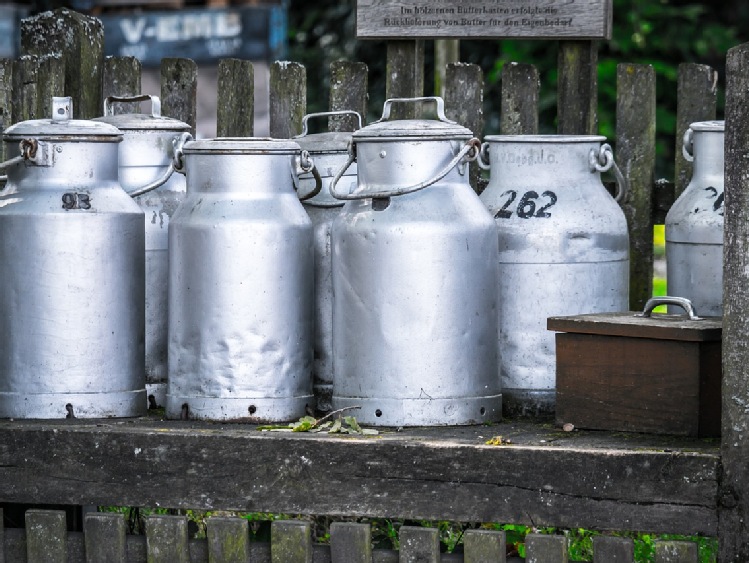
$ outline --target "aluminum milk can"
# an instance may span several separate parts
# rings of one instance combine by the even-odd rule
[[[186,142],[183,157],[187,182],[187,197],[172,216],[169,228],[169,338],[166,412],[169,418],[263,421],[288,421],[305,415],[305,410],[313,408],[312,383],[313,277],[312,224],[295,193],[294,178],[300,167],[308,172],[312,165],[294,141],[253,138],[223,138]]]
[[[118,147],[123,135],[109,124],[72,119],[71,98],[53,98],[53,118],[20,122],[3,132],[8,154],[22,152],[7,168],[8,184],[0,199],[0,334],[0,417],[39,418],[140,416],[146,412],[144,369],[144,214],[118,183]]]
[[[668,212],[665,223],[668,294],[689,299],[700,315],[719,316],[723,313],[722,296],[724,197],[724,121],[693,122],[685,133],[683,147],[684,157],[693,162],[693,175],[687,187]]]
[[[119,179],[123,187],[143,209],[145,216],[145,257],[146,279],[145,307],[146,315],[145,358],[146,388],[150,403],[154,405],[165,405],[167,370],[167,291],[168,269],[168,225],[171,216],[185,196],[186,188],[184,174],[174,174],[174,143],[180,144],[191,138],[189,134],[190,127],[187,123],[161,115],[160,99],[156,96],[140,95],[128,97],[107,97],[104,102],[104,116],[95,119],[116,126],[123,134],[123,140],[119,147]],[[124,102],[140,102],[151,100],[151,114],[114,114],[113,104]]]
[[[553,413],[555,401],[555,335],[546,328],[547,317],[628,310],[629,249],[626,219],[618,204],[605,189],[599,173],[615,166],[611,149],[599,136],[523,135],[486,136],[481,155],[488,153],[491,167],[490,183],[480,197],[495,219],[499,243],[498,276],[500,370],[504,397],[505,415],[544,415]],[[618,175],[621,196],[625,181]]]
[[[303,117],[301,134],[293,139],[314,158],[315,168],[322,178],[322,190],[312,198],[303,200],[303,204],[312,222],[314,233],[315,271],[315,312],[313,386],[316,402],[316,409],[324,413],[331,410],[333,373],[332,354],[332,298],[331,233],[332,221],[340,212],[344,202],[333,197],[329,190],[329,185],[335,174],[347,160],[351,132],[329,132],[308,134],[308,121],[312,118],[352,115],[358,119],[358,130],[362,125],[361,115],[354,111],[335,111],[310,114]],[[339,183],[339,189],[347,193],[356,187],[356,165],[352,163]],[[311,173],[300,174],[300,186],[305,194],[313,190],[314,180]]]
[[[362,423],[387,426],[472,424],[500,419],[502,394],[497,373],[496,253],[497,239],[493,221],[469,184],[467,162],[477,157],[478,142],[469,130],[445,118],[442,98],[418,98],[386,100],[382,119],[353,133],[351,161],[358,162],[358,185],[352,194],[331,184],[334,196],[348,201],[333,223],[333,344],[334,364],[333,409],[361,406],[352,413]],[[392,104],[426,101],[437,104],[437,120],[389,120]]]

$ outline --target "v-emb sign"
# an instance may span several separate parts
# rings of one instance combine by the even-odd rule
[[[539,39],[610,39],[612,26],[612,0],[358,0],[356,17],[357,37],[363,39],[463,38],[485,39],[510,38]]]

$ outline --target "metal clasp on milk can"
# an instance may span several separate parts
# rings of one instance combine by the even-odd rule
[[[105,98],[103,106],[104,115],[94,120],[115,126],[123,133],[123,140],[119,146],[119,180],[125,190],[134,198],[144,212],[146,281],[145,301],[146,317],[145,362],[147,395],[151,406],[165,405],[167,370],[167,296],[168,268],[168,229],[170,218],[185,196],[186,186],[184,174],[173,174],[180,171],[182,146],[191,139],[188,123],[161,115],[161,103],[158,96],[141,94],[132,96],[110,96]],[[151,113],[115,113],[115,104],[151,101]]]
[[[144,382],[144,214],[122,188],[118,180],[118,146],[123,137],[119,130],[108,124],[73,119],[71,98],[53,98],[53,118],[20,122],[4,131],[4,143],[21,147],[21,155],[1,165],[8,170],[8,185],[0,197],[0,260],[6,266],[0,269],[0,329],[4,335],[0,342],[0,417],[42,418],[134,416],[145,414],[146,404]]]
[[[505,413],[511,416],[553,414],[555,401],[555,336],[546,329],[547,317],[588,313],[624,311],[628,309],[629,251],[627,223],[623,212],[601,183],[600,172],[613,168],[618,184],[618,200],[626,197],[626,181],[615,165],[611,149],[602,136],[524,135],[486,136],[482,151],[491,161],[491,180],[480,197],[495,219],[499,246],[497,283],[499,304],[499,351]]]
[[[223,138],[188,142],[184,147],[184,163],[188,194],[171,218],[169,233],[169,274],[168,293],[169,339],[166,411],[169,418],[258,421],[285,421],[301,417],[312,407],[313,256],[311,223],[294,190],[294,177],[303,155],[298,143],[287,140],[248,138]]]
[[[322,179],[322,189],[313,197],[304,199],[303,204],[312,222],[314,235],[315,265],[315,315],[313,385],[317,410],[323,413],[331,410],[333,373],[332,358],[332,299],[331,230],[333,220],[338,214],[344,202],[334,198],[329,189],[331,180],[347,159],[352,132],[326,132],[309,134],[308,121],[314,118],[353,116],[356,120],[355,130],[362,128],[362,119],[359,113],[351,110],[310,113],[302,118],[302,133],[293,139],[314,158],[315,168]],[[346,176],[348,192],[356,186],[356,165],[350,167]],[[311,173],[299,175],[299,185],[306,188],[314,179]]]
[[[722,281],[723,263],[724,188],[724,121],[693,122],[685,133],[683,141],[683,152],[686,159],[694,163],[692,176],[688,185],[668,212],[665,222],[668,294],[688,298],[704,315],[721,316],[723,311]]]
[[[479,145],[471,131],[445,118],[442,98],[388,99],[381,119],[353,133],[349,159],[330,184],[332,196],[348,202],[333,222],[333,409],[361,405],[356,418],[368,424],[395,426],[469,424],[500,419],[502,397],[497,368],[496,254],[497,239],[493,221],[469,185],[465,164],[477,156]],[[391,104],[425,102],[437,104],[437,120],[389,120]],[[346,169],[355,161],[358,166],[358,186],[350,193],[336,188]]]

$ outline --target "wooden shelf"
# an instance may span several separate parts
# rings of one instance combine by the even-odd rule
[[[4,502],[33,503],[42,498],[48,503],[163,507],[329,515],[409,518],[414,519],[521,523],[550,526],[716,535],[719,458],[719,441],[635,434],[582,431],[564,432],[550,424],[508,422],[488,426],[383,430],[378,436],[346,436],[322,434],[261,432],[251,425],[167,421],[151,416],[124,420],[0,421],[0,497]],[[490,438],[500,435],[512,444],[497,446],[485,444]]]

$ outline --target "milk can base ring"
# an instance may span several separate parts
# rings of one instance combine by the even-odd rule
[[[553,417],[555,412],[556,394],[555,389],[532,390],[533,389],[515,389],[503,388],[504,398],[503,410],[505,417],[511,418],[536,417]]]
[[[265,397],[257,398],[249,397],[241,398],[195,397],[175,396],[167,393],[166,400],[166,408],[167,418],[174,419],[229,421],[241,422],[254,424],[262,423],[288,422],[297,420],[307,414],[307,409],[315,408],[313,394],[294,397],[269,398]]]
[[[362,398],[333,396],[333,410],[360,405],[361,409],[353,409],[345,414],[355,417],[360,424],[379,426],[440,426],[481,424],[487,422],[499,422],[502,417],[502,394],[482,397],[434,398],[406,398],[402,399],[384,398]]]
[[[147,401],[145,389],[131,391],[83,393],[53,393],[37,394],[12,392],[0,393],[0,418],[41,419],[132,417],[144,416],[146,412]]]

